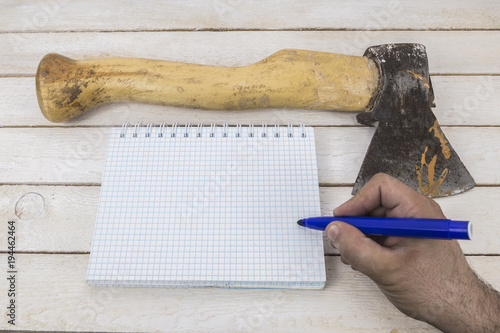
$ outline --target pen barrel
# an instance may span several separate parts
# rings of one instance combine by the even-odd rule
[[[364,233],[372,235],[411,237],[447,239],[471,239],[472,235],[472,227],[469,221],[455,221],[447,219],[425,219],[403,218],[367,217],[359,217],[341,216],[339,217],[321,217],[304,219],[302,223],[306,227],[318,230],[324,230],[328,224],[334,221],[341,221],[352,225]]]

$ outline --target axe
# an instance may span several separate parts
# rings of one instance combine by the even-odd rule
[[[252,65],[240,67],[219,67],[157,60],[117,58],[78,61],[56,54],[48,54],[41,61],[36,72],[36,88],[39,105],[44,116],[52,122],[64,122],[94,107],[109,102],[128,101],[204,109],[231,110],[266,108],[294,108],[359,112],[356,117],[359,123],[370,126],[378,124],[353,188],[353,195],[376,173],[383,172],[399,179],[427,196],[438,197],[459,193],[474,187],[474,181],[442,131],[432,111],[434,96],[428,68],[428,62],[425,47],[418,44],[387,44],[368,48],[363,57],[293,49],[282,50]]]

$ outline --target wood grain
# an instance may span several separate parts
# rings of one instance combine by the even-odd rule
[[[331,214],[332,209],[350,197],[350,186],[355,178],[373,131],[357,125],[353,115],[337,112],[275,109],[231,112],[206,111],[125,103],[102,106],[68,123],[52,124],[43,118],[36,102],[34,76],[39,61],[46,53],[57,52],[76,59],[107,57],[138,57],[223,66],[242,66],[256,62],[281,49],[296,48],[361,56],[368,46],[396,42],[417,42],[427,46],[437,107],[433,110],[442,125],[465,127],[442,128],[478,183],[493,187],[478,187],[466,193],[437,200],[449,218],[472,220],[475,226],[475,240],[461,243],[471,265],[488,281],[499,289],[500,245],[499,232],[500,162],[500,64],[498,60],[500,33],[500,3],[490,0],[471,1],[461,0],[408,2],[396,0],[362,0],[353,5],[338,1],[316,0],[265,1],[219,0],[213,2],[161,0],[122,2],[115,0],[49,0],[45,1],[20,0],[3,2],[0,14],[0,128],[0,141],[0,184],[28,183],[33,185],[0,185],[0,215],[4,217],[0,230],[0,252],[5,250],[5,223],[11,218],[17,218],[19,251],[33,251],[39,253],[18,254],[18,329],[52,331],[188,331],[253,332],[257,331],[298,332],[435,332],[432,327],[403,316],[387,301],[370,280],[340,263],[335,251],[325,242],[328,281],[325,291],[115,288],[90,288],[84,283],[89,254],[63,254],[59,252],[89,252],[99,195],[99,185],[101,181],[109,126],[120,126],[125,122],[233,123],[303,124],[315,126],[321,182],[335,187],[321,187],[321,214]],[[7,279],[0,279],[0,293],[7,290]],[[2,319],[0,329],[13,329]],[[81,184],[77,186],[56,186],[59,184]],[[0,260],[6,262],[4,251]]]
[[[353,114],[341,112],[321,111],[290,109],[265,109],[233,111],[221,111],[199,110],[181,108],[130,103],[114,103],[96,108],[70,121],[62,123],[51,123],[43,117],[37,102],[34,78],[18,77],[0,78],[0,126],[121,126],[123,122],[144,123],[165,121],[169,123],[177,122],[182,123],[203,123],[207,124],[215,122],[247,123],[251,122],[262,123],[269,123],[278,122],[284,124],[292,123],[313,126],[359,126]],[[432,79],[437,105],[433,110],[441,125],[458,125],[463,126],[500,125],[500,76],[434,76]]]
[[[144,2],[132,2],[125,4],[117,0],[107,1],[92,0],[83,2],[57,0],[41,2],[22,0],[3,5],[3,19],[1,31],[32,31],[103,30],[107,31],[126,30],[133,31],[142,30],[193,29],[295,29],[299,28],[328,29],[360,29],[364,30],[381,29],[492,29],[499,28],[500,17],[498,3],[486,0],[472,2],[464,0],[435,2],[428,0],[416,3],[401,1],[358,1],[355,6],[348,6],[339,1],[318,0],[305,2],[297,0],[283,2],[278,0],[268,1],[261,0],[248,2],[240,0],[225,0],[205,2],[199,1],[189,1],[181,2],[173,0],[166,1],[156,0]]]
[[[28,183],[33,184],[48,183],[71,184],[97,184],[101,181],[109,132],[109,128],[54,128],[0,128],[0,155],[9,157],[0,161],[0,184]],[[375,130],[367,127],[318,127],[315,131],[319,179],[320,184],[353,184],[355,180],[369,143]],[[500,127],[443,127],[443,131],[479,185],[500,185],[500,176],[496,169],[500,163]],[[270,123],[281,123],[277,121]]]
[[[0,186],[0,216],[4,216],[5,225],[9,219],[17,220],[17,252],[45,252],[49,253],[66,252],[89,252],[96,218],[100,187],[96,186]],[[476,188],[460,195],[437,199],[444,212],[449,218],[456,219],[471,220],[474,225],[474,237],[472,241],[460,241],[462,248],[466,254],[500,254],[500,225],[496,219],[500,214],[500,206],[496,204],[500,199],[500,187]],[[320,189],[321,209],[322,215],[332,215],[332,210],[351,197],[351,187],[324,187]],[[41,209],[37,206],[30,206],[22,205],[24,198],[33,193],[39,194],[43,199],[43,205]],[[0,227],[0,252],[7,248],[7,225]],[[331,247],[329,241],[325,239],[325,254],[330,255],[339,253]],[[477,207],[490,207],[487,209],[481,209]]]
[[[318,110],[368,111],[376,97],[380,77],[378,68],[374,61],[365,57],[292,49],[285,49],[277,52],[254,64],[238,67],[211,66],[137,58],[106,58],[91,60],[74,60],[58,54],[50,53],[41,60],[36,73],[36,87],[38,103],[43,114],[51,122],[65,122],[101,104],[128,101],[210,110],[241,110],[270,108],[296,108]]]
[[[221,66],[242,66],[252,64],[282,49],[293,48],[361,56],[369,46],[387,43],[406,43],[411,42],[423,44],[427,49],[431,74],[441,73],[450,74],[500,74],[500,64],[497,57],[500,31],[246,31],[224,32],[190,32],[132,32],[98,33],[87,32],[77,33],[8,33],[0,34],[0,45],[4,46],[0,51],[0,75],[34,75],[39,62],[45,54],[53,52],[75,59],[85,59],[105,57],[115,57],[146,58]]]
[[[18,257],[19,277],[17,288],[18,315],[16,329],[56,331],[131,331],[159,332],[163,331],[218,332],[250,331],[297,332],[332,332],[389,331],[438,332],[428,325],[405,316],[396,310],[368,278],[341,263],[339,257],[326,257],[327,283],[325,290],[316,291],[298,290],[221,289],[107,288],[88,287],[85,283],[88,255],[57,255],[21,254]],[[495,287],[500,287],[500,279],[497,268],[500,264],[500,257],[469,257],[469,262],[479,275]],[[0,329],[11,329],[3,319],[0,323]],[[0,288],[6,290],[7,279],[1,279]],[[2,253],[0,260],[6,262],[6,256]],[[1,311],[5,317],[6,309]]]
[[[7,220],[17,220],[16,226],[17,234],[16,251],[21,252],[27,251],[36,252],[89,252],[93,234],[96,218],[100,187],[96,186],[0,186],[0,215],[4,217],[0,231],[0,250],[4,252],[7,248]],[[31,194],[38,194],[44,199],[40,205],[23,205],[24,200]]]

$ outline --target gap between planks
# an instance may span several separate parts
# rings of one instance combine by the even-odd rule
[[[123,126],[101,125],[72,125],[66,126],[36,125],[32,126],[26,125],[8,125],[4,126],[0,125],[0,129],[24,129],[47,128],[63,128],[67,129],[76,128],[120,128]],[[500,127],[500,125],[440,125],[441,128],[491,128],[495,128]],[[360,125],[335,125],[309,126],[316,128],[362,128],[367,126],[359,124]],[[228,124],[228,127],[235,127],[235,124]],[[153,123],[153,125],[160,125],[161,121],[157,123]],[[219,123],[221,124],[217,124],[218,127],[222,127],[223,123]],[[208,126],[211,125],[207,123],[203,126]],[[246,127],[243,123],[241,127]],[[286,124],[281,126],[286,127]],[[148,125],[145,122],[144,125]]]
[[[9,331],[7,332],[26,333],[34,333],[32,332],[41,333],[74,333],[72,332],[79,333],[111,333],[111,331],[82,331],[78,330],[78,331],[58,331],[53,330],[49,331],[41,331],[35,330],[37,331],[31,330],[17,330],[13,331]],[[112,332],[115,333],[129,333],[126,331],[118,331],[116,332]]]
[[[90,251],[59,251],[55,252],[51,251],[15,251],[14,254],[33,255],[86,255],[90,255]],[[463,253],[467,257],[500,257],[500,254],[484,253],[467,254]],[[341,255],[338,253],[325,253],[324,256],[327,257],[337,257]],[[8,251],[0,250],[0,254],[4,254],[8,253]]]
[[[371,32],[382,32],[413,31],[418,32],[435,31],[439,32],[458,31],[500,31],[500,29],[496,28],[437,28],[415,29],[406,29],[402,28],[394,29],[358,29],[354,28],[350,29],[346,28],[315,28],[299,27],[297,28],[264,28],[260,29],[256,28],[195,28],[173,29],[135,29],[105,30],[100,29],[92,30],[79,29],[57,30],[8,30],[0,31],[0,34],[19,33],[88,33],[116,33],[147,32],[268,32],[283,31],[287,32],[302,31],[337,32],[341,31],[354,32],[362,31]]]
[[[37,183],[25,182],[5,182],[0,184],[0,186],[55,186],[66,187],[64,186],[73,187],[100,187],[101,183],[92,182],[86,183],[73,183],[41,182]],[[319,188],[341,188],[345,187],[352,188],[354,185],[354,183],[319,183]],[[500,185],[496,184],[477,184],[473,187],[478,188],[491,188],[500,187]]]
[[[9,331],[7,332],[26,333],[34,333],[32,332],[41,333],[70,333],[74,332],[81,333],[110,333],[113,331],[53,331],[55,330],[47,331],[41,331],[35,330],[37,331],[31,330],[16,330],[14,331]],[[126,331],[118,331],[116,332],[112,332],[115,333],[129,333]]]

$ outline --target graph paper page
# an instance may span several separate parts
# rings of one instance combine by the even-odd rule
[[[320,215],[320,204],[314,134],[313,127],[149,127],[111,130],[87,275],[87,283],[92,286],[270,288],[322,288],[326,282],[322,233],[298,226],[296,221],[303,218]]]

